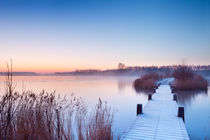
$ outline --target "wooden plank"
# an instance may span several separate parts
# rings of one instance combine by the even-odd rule
[[[152,98],[145,106],[143,112],[143,114],[138,115],[136,119],[125,134],[120,138],[123,140],[174,140],[189,140],[189,137],[184,124],[183,120],[177,116],[178,110],[178,106],[176,102],[177,101],[173,101],[173,94],[171,94],[171,90],[169,85],[165,85],[160,85],[155,94],[153,94]]]

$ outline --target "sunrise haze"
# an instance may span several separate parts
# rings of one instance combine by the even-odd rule
[[[171,1],[167,0],[163,1],[137,0],[124,0],[92,1],[38,0],[27,1],[23,0],[15,1],[11,0],[5,1],[0,1],[0,71],[5,70],[5,63],[12,59],[14,64],[14,70],[19,71],[52,72],[57,71],[70,71],[78,69],[104,69],[117,68],[117,64],[121,62],[129,66],[172,65],[181,64],[183,59],[189,64],[198,65],[208,65],[210,61],[210,2],[206,0],[179,0]]]

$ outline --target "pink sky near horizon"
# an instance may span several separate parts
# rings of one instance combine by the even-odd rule
[[[97,64],[92,63],[88,63],[84,62],[85,63],[80,62],[76,63],[66,62],[61,63],[54,61],[36,61],[29,63],[24,62],[20,61],[19,62],[17,61],[13,60],[13,71],[18,72],[33,72],[44,73],[63,72],[68,72],[78,70],[97,69],[97,70],[116,69],[118,65],[118,63],[103,64],[95,63]],[[172,63],[169,61],[165,63],[152,63],[152,61],[143,61],[146,63],[132,63],[134,64],[129,63],[125,63],[121,62],[127,66],[159,66],[174,65],[178,65],[183,63],[183,60],[182,60]],[[11,62],[9,61],[0,61],[0,71],[2,72],[6,71],[7,67],[6,64]],[[193,65],[209,65],[208,63],[204,64],[198,64],[200,63],[195,64],[191,63],[191,64],[186,61],[185,62],[186,64]]]

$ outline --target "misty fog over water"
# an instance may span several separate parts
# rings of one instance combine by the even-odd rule
[[[72,92],[76,97],[82,97],[90,110],[91,110],[98,100],[100,98],[108,103],[115,111],[115,115],[113,129],[116,133],[120,135],[127,130],[136,117],[136,104],[141,103],[144,105],[147,103],[147,99],[148,93],[141,92],[137,94],[132,85],[133,81],[138,77],[132,76],[126,76],[122,77],[118,76],[113,77],[109,76],[105,77],[99,76],[15,76],[14,79],[14,83],[16,86],[16,90],[21,92],[23,90],[31,90],[38,93],[43,89],[49,92],[56,90],[56,93],[63,95],[70,96]],[[177,93],[178,97],[178,104],[185,107],[185,119],[186,127],[191,139],[199,139],[210,138],[210,91],[206,92],[193,92]],[[1,96],[4,92],[4,85],[5,77],[1,75],[0,80],[0,88]],[[210,77],[205,77],[209,80],[210,80]]]

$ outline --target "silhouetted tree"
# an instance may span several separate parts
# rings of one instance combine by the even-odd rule
[[[122,69],[126,68],[125,64],[121,63],[118,64],[118,69]]]

